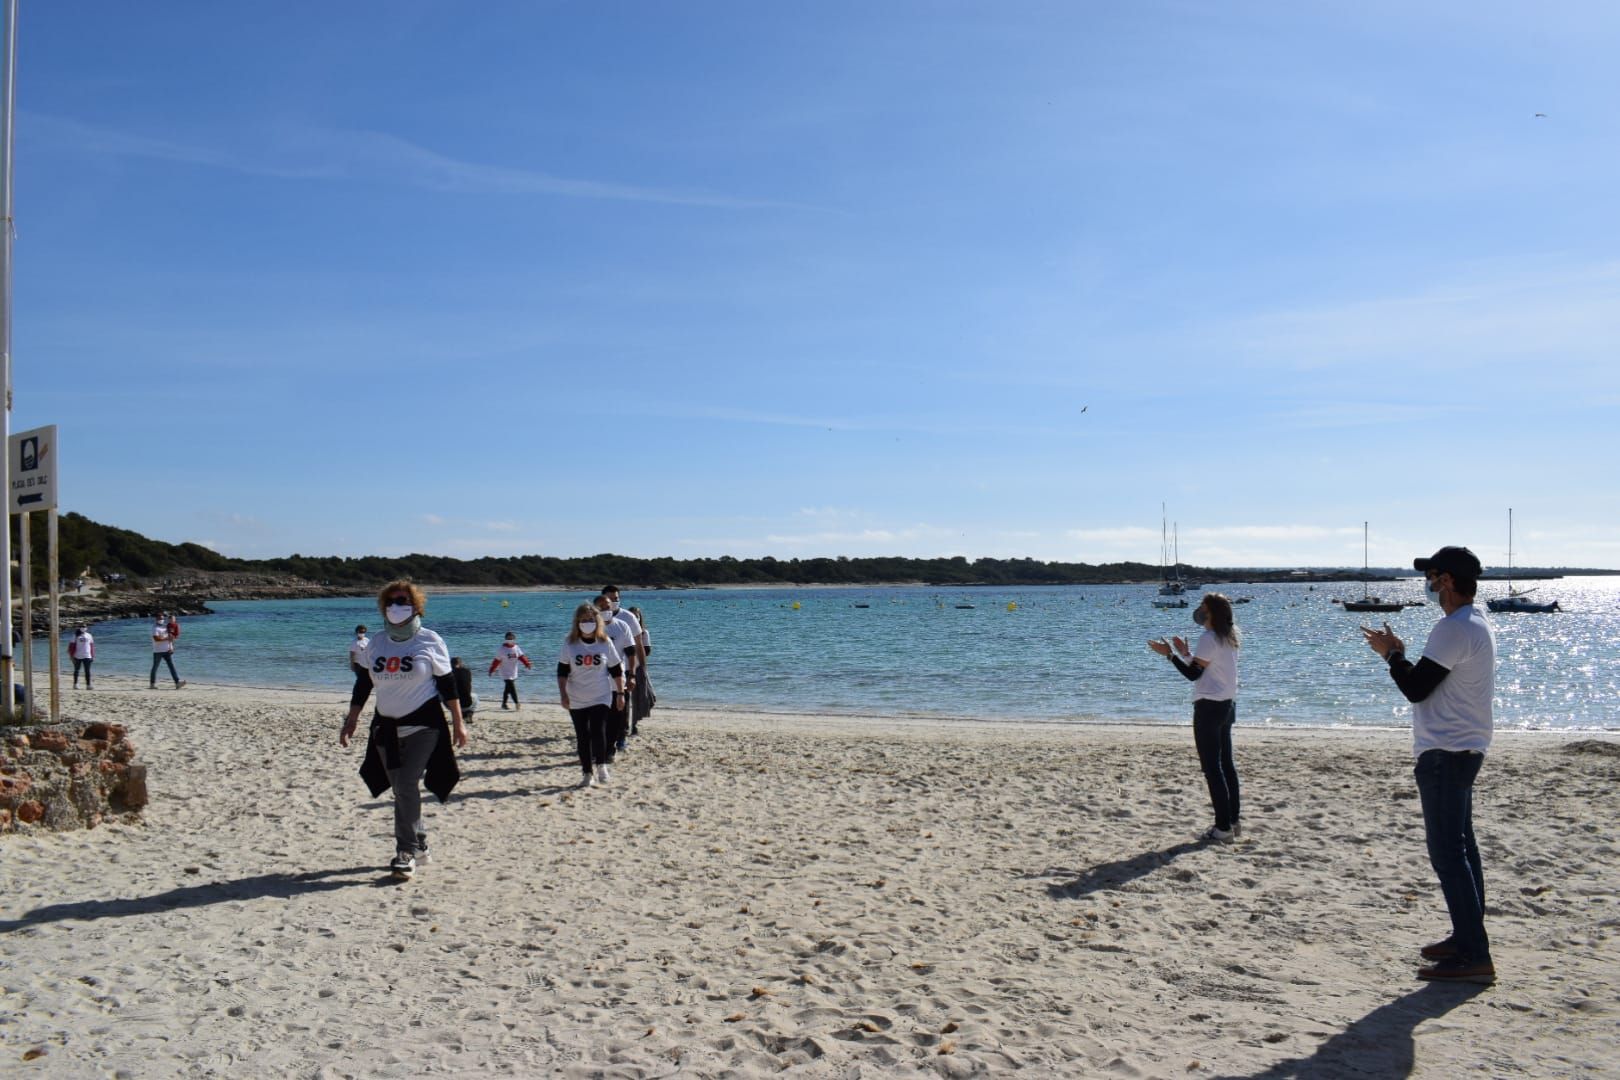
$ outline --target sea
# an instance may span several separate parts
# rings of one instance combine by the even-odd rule
[[[1188,590],[1188,609],[1156,609],[1155,586],[740,588],[625,592],[625,604],[642,608],[653,645],[650,668],[660,705],[766,713],[822,713],[869,717],[908,716],[1028,722],[1185,724],[1190,714],[1190,684],[1145,644],[1152,637],[1197,634],[1191,616],[1200,591]],[[1241,633],[1239,724],[1283,727],[1402,727],[1412,713],[1357,627],[1388,621],[1416,656],[1441,610],[1433,603],[1385,615],[1346,612],[1335,600],[1360,598],[1361,584],[1228,583],[1210,587],[1234,599]],[[1501,729],[1620,730],[1620,577],[1571,577],[1535,583],[1537,597],[1558,599],[1562,613],[1490,615],[1498,635],[1496,722]],[[355,624],[381,625],[373,600],[353,599],[215,602],[212,615],[186,618],[176,660],[183,678],[197,681],[329,691],[340,708],[352,683],[345,655]],[[574,608],[591,594],[543,591],[430,593],[425,625],[439,632],[476,675],[475,688],[490,706],[499,701],[500,681],[483,673],[509,629],[536,663],[520,685],[526,702],[552,704],[555,660]],[[97,624],[97,673],[146,676],[151,661],[145,619]],[[1423,602],[1422,580],[1415,578],[1370,586],[1385,598]],[[1506,593],[1505,582],[1483,582],[1479,600]]]

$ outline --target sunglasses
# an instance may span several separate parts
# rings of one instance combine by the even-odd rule
[[[386,603],[392,605],[396,604],[414,606],[412,598],[405,595],[395,595],[387,598]]]

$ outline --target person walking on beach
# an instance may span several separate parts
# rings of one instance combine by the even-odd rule
[[[378,593],[378,607],[384,619],[385,632],[371,638],[363,656],[367,677],[357,684],[338,741],[347,748],[356,729],[361,711],[374,687],[378,697],[360,773],[374,798],[393,788],[395,855],[388,868],[396,879],[408,880],[428,857],[428,838],[421,816],[421,784],[444,803],[460,778],[453,749],[466,746],[468,739],[446,645],[439,635],[421,625],[427,598],[421,589],[407,580],[395,580]]]
[[[1231,602],[1221,593],[1206,593],[1193,614],[1194,622],[1204,628],[1193,651],[1189,652],[1187,642],[1177,635],[1170,644],[1159,638],[1148,643],[1153,651],[1170,659],[1178,671],[1193,683],[1193,723],[1196,746],[1216,820],[1204,834],[1206,841],[1229,842],[1241,836],[1239,780],[1232,752],[1231,732],[1235,719],[1235,701],[1238,684],[1237,659],[1241,635],[1235,624]]]
[[[158,669],[160,662],[166,663],[177,690],[185,686],[185,681],[180,679],[175,668],[173,657],[175,649],[175,636],[171,622],[166,614],[160,612],[155,618],[151,631],[153,655],[149,679],[149,689],[155,689]]]
[[[73,687],[77,689],[80,672],[82,667],[86,690],[92,689],[91,672],[94,656],[94,639],[86,626],[81,626],[76,629],[75,636],[69,644],[69,655],[73,665]]]
[[[366,668],[363,658],[369,643],[367,627],[363,624],[355,626],[354,637],[348,648],[348,660],[349,666],[356,678],[356,683],[366,672]]]
[[[648,670],[647,659],[650,655],[650,636],[641,608],[631,606],[628,610],[640,628],[640,632],[637,638],[641,664],[636,680],[630,689],[631,703],[631,722],[630,733],[633,737],[638,734],[639,723],[648,718],[656,702]]]
[[[613,609],[613,603],[605,593],[596,596],[593,604],[604,624],[608,638],[620,653],[623,661],[627,694],[625,699],[618,702],[614,706],[609,735],[612,750],[625,752],[630,724],[628,694],[632,689],[638,665],[637,658],[639,647],[635,642],[634,633],[639,632],[639,625],[633,633],[629,619],[619,619]]]
[[[489,674],[494,675],[498,671],[504,682],[501,706],[502,710],[507,710],[510,699],[512,709],[521,709],[517,691],[517,680],[519,673],[519,663],[526,669],[532,668],[531,662],[518,644],[514,632],[508,631],[489,668]]]
[[[471,670],[466,667],[460,657],[453,657],[451,661],[452,672],[464,720],[471,723],[478,705],[478,697],[472,688],[473,678]]]
[[[1418,970],[1419,979],[1489,984],[1496,978],[1484,921],[1485,895],[1482,866],[1473,826],[1473,788],[1493,736],[1495,629],[1474,602],[1482,564],[1467,547],[1446,546],[1427,558],[1414,559],[1414,569],[1424,573],[1427,591],[1445,613],[1430,631],[1420,659],[1415,665],[1406,657],[1404,642],[1385,623],[1382,629],[1361,628],[1370,647],[1385,660],[1395,685],[1413,705],[1414,774],[1422,808],[1428,854],[1440,884],[1452,925],[1451,936],[1420,949],[1420,955],[1433,963]]]
[[[625,695],[625,676],[621,653],[607,633],[612,621],[593,604],[581,603],[576,610],[556,665],[561,706],[569,711],[575,730],[578,755],[583,774],[581,787],[593,787],[610,782],[614,748],[609,735],[614,716],[622,707]]]

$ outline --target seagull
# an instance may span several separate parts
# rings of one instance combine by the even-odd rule
[[[1085,413],[1089,407],[1089,405],[1087,405],[1082,407],[1081,414]]]
[[[1547,118],[1548,114],[1538,112],[1534,114],[1536,118]]]

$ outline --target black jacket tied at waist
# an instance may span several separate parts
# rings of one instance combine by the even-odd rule
[[[399,735],[398,730],[401,726],[420,726],[434,729],[438,737],[427,763],[423,783],[443,804],[461,777],[453,751],[450,733],[444,711],[437,699],[429,701],[404,718],[389,718],[376,713],[372,717],[364,759],[359,773],[374,798],[391,788],[388,771],[398,767],[400,759]]]

